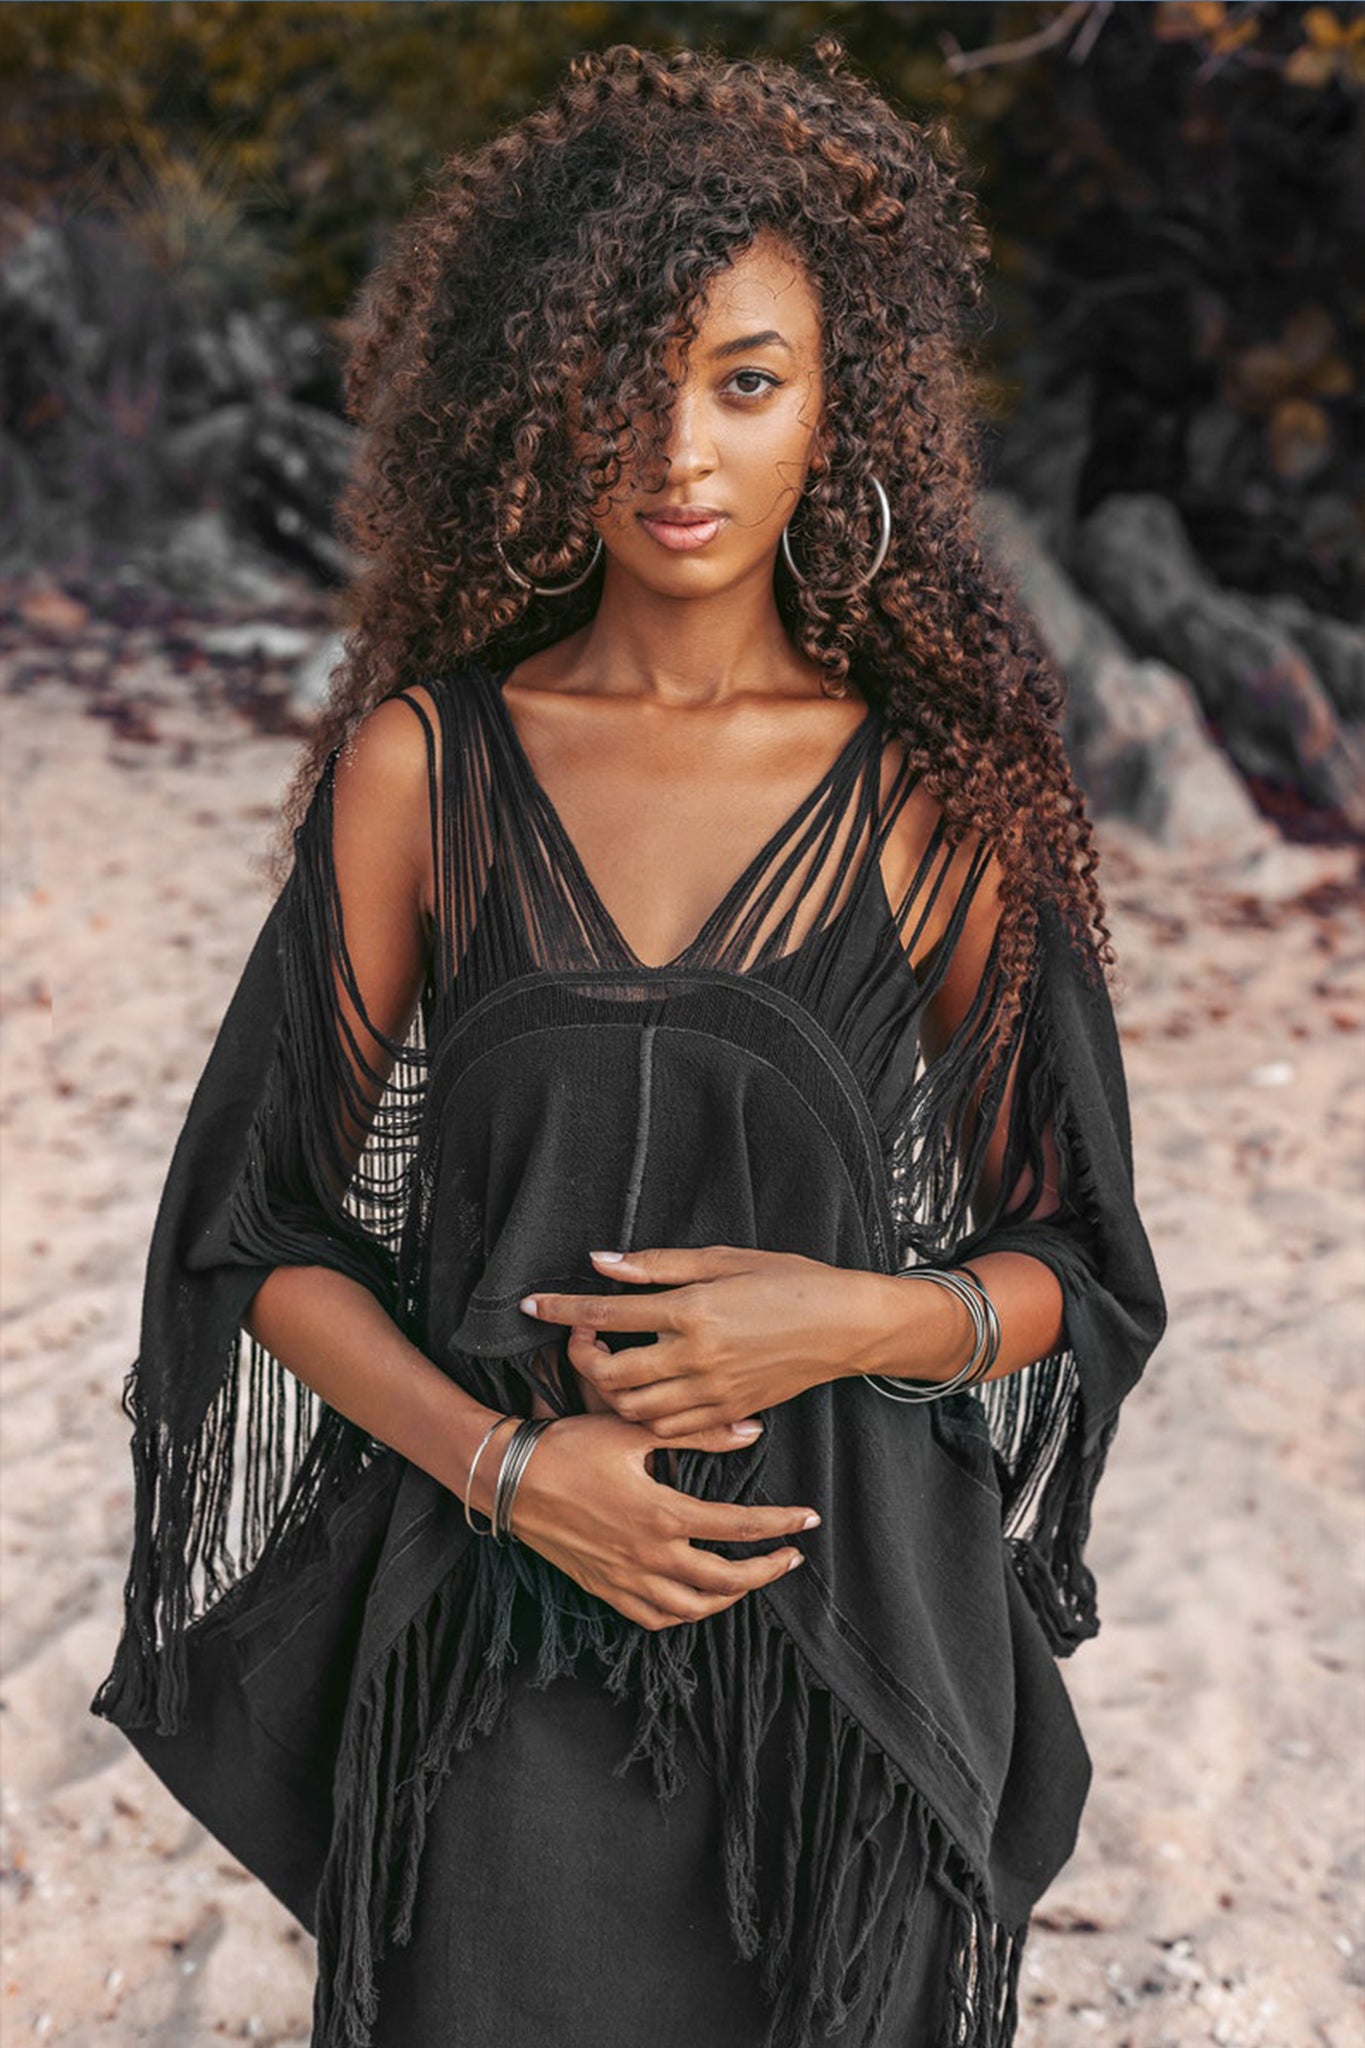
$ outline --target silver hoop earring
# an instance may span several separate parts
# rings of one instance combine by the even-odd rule
[[[877,501],[881,526],[880,539],[870,566],[852,585],[819,593],[822,597],[840,599],[853,595],[874,577],[882,565],[889,549],[892,531],[891,511],[886,493],[879,479],[869,474],[869,481]],[[783,558],[796,583],[806,585],[807,579],[797,568],[792,556],[787,529],[784,525],[780,542]]]
[[[561,597],[578,589],[586,582],[596,567],[603,551],[603,543],[600,534],[595,537],[593,551],[585,568],[574,579],[552,586],[538,585],[513,567],[507,559],[500,541],[494,536],[494,547],[501,563],[509,578],[522,588],[535,594],[550,597]]]

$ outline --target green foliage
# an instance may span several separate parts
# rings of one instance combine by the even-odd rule
[[[446,153],[481,139],[541,99],[575,52],[620,41],[799,57],[820,28],[834,28],[897,105],[917,119],[950,113],[994,230],[995,320],[986,337],[1000,414],[1069,382],[1090,391],[1094,439],[1081,497],[1143,486],[1169,492],[1234,564],[1260,504],[1279,508],[1282,545],[1323,530],[1330,539],[1301,565],[1309,586],[1359,540],[1360,501],[1346,480],[1365,457],[1365,405],[1355,371],[1365,310],[1344,257],[1365,62],[1365,21],[1358,8],[1175,0],[1140,6],[1063,6],[1059,0],[730,0],[550,0],[391,0],[119,0],[0,6],[0,152],[9,197],[46,220],[117,220],[183,304],[224,310],[280,296],[313,317],[339,318],[391,224],[411,206]]]
[[[265,6],[247,0],[108,0],[108,4],[39,4],[0,9],[0,73],[18,84],[0,124],[0,147],[19,203],[58,194],[67,209],[135,204],[165,214],[168,249],[180,223],[205,246],[216,228],[222,280],[232,289],[251,240],[270,260],[272,283],[312,314],[337,314],[370,264],[384,230],[409,207],[443,157],[524,113],[550,89],[570,57],[582,49],[630,39],[665,47],[705,41],[736,52],[760,46],[795,55],[826,21],[851,29],[855,47],[874,9],[864,5],[813,5],[555,4],[382,0],[277,0]]]

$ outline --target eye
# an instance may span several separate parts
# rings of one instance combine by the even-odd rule
[[[736,393],[739,397],[747,399],[761,398],[766,390],[778,388],[783,380],[767,372],[752,368],[745,368],[735,371],[727,382],[726,389],[738,385],[741,380],[758,380],[756,387],[752,382]]]

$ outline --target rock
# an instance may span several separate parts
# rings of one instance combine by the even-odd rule
[[[268,301],[254,309],[233,308],[221,324],[194,326],[174,337],[168,370],[170,414],[178,422],[194,422],[207,413],[270,396],[338,408],[341,394],[336,352],[322,328],[301,319],[279,301]]]
[[[1238,892],[1272,906],[1301,900],[1323,890],[1357,890],[1361,881],[1359,852],[1351,846],[1332,847],[1306,846],[1277,839],[1239,866],[1236,878]]]
[[[1075,530],[1075,510],[1091,445],[1093,394],[1092,380],[1077,376],[1058,384],[1047,349],[1024,348],[1014,366],[1021,396],[1010,417],[1002,423],[992,466],[995,489],[982,495],[1004,494],[1027,504],[1036,536],[1049,553],[1066,562]]]
[[[7,573],[27,563],[38,553],[42,541],[44,504],[36,467],[14,437],[0,430],[0,559]]]
[[[1163,845],[1181,848],[1202,847],[1226,857],[1245,857],[1276,839],[1274,828],[1260,815],[1241,777],[1208,735],[1187,680],[1161,663],[1124,657],[1103,656],[1088,678],[1091,726],[1078,771],[1097,811],[1128,817]]]
[[[316,715],[323,707],[329,694],[333,674],[346,652],[344,635],[336,632],[316,643],[295,670],[292,682],[292,695],[295,707],[305,716]]]
[[[74,266],[67,245],[58,230],[36,223],[14,206],[0,206],[0,244],[5,252],[0,267],[0,344],[6,363],[23,373],[10,397],[21,403],[24,389],[36,375],[44,385],[50,373],[60,367],[90,374],[104,357],[104,344],[98,333],[82,318]]]
[[[357,566],[333,534],[332,511],[349,474],[354,450],[354,430],[345,422],[320,408],[269,398],[254,405],[242,445],[235,500],[241,515],[258,537],[278,551],[335,583],[345,582]]]
[[[125,233],[101,221],[40,225],[13,206],[0,205],[0,540],[11,563],[52,559],[112,538],[120,548],[155,537],[159,521],[178,508],[220,510],[236,528],[329,584],[347,581],[355,567],[333,533],[332,510],[350,469],[354,432],[335,409],[341,395],[335,349],[325,331],[274,302],[258,309],[194,309],[152,273]],[[188,550],[187,596],[194,593],[196,545]],[[113,295],[142,310],[136,321],[118,310]],[[140,395],[134,405],[124,388],[131,376]]]
[[[1207,715],[1217,723],[1229,752],[1245,773],[1290,780],[1315,806],[1339,811],[1350,825],[1365,828],[1365,752],[1357,738],[1346,733],[1312,664],[1293,639],[1251,599],[1213,584],[1191,549],[1176,511],[1166,500],[1147,494],[1106,498],[1078,530],[1073,560],[1080,580],[1138,652],[1161,659],[1189,678]]]
[[[288,600],[287,584],[268,562],[258,559],[236,535],[221,510],[210,508],[182,516],[146,551],[159,583],[190,599],[234,599],[266,609],[281,605]]]
[[[222,405],[189,423],[171,430],[165,437],[163,458],[165,478],[177,501],[187,505],[231,503],[251,422],[251,407],[245,403]]]
[[[1104,616],[1076,587],[1039,540],[1037,522],[1004,493],[982,492],[977,501],[977,527],[994,567],[1012,586],[1068,687],[1067,744],[1078,779],[1096,814],[1128,818],[1165,845],[1212,848],[1229,857],[1247,857],[1274,837],[1242,782],[1208,732],[1186,679],[1161,662],[1135,660]]]
[[[1292,593],[1278,593],[1262,598],[1252,598],[1251,602],[1300,648],[1317,673],[1339,716],[1349,724],[1365,725],[1365,630],[1346,621],[1315,612]]]
[[[224,410],[244,397],[239,387],[235,364],[222,331],[216,326],[194,325],[171,337],[167,363],[167,418],[173,423],[196,423],[216,411]]]
[[[42,583],[30,588],[20,599],[17,608],[20,617],[26,625],[42,632],[68,638],[82,634],[90,621],[88,608],[54,584]]]
[[[337,354],[324,329],[299,317],[281,301],[267,301],[249,312],[238,310],[228,316],[226,342],[245,391],[254,396],[264,392],[325,409],[331,415],[339,411],[342,394]]]
[[[242,660],[257,658],[272,663],[297,663],[314,645],[314,636],[307,631],[269,621],[261,621],[238,626],[215,628],[201,635],[200,644],[210,654],[221,659]]]
[[[333,508],[351,468],[355,430],[328,412],[278,396],[259,399],[221,406],[205,417],[177,428],[166,439],[166,475],[180,502],[202,504],[206,496],[220,506],[240,531],[331,583],[346,582],[355,565],[332,531]]]
[[[0,205],[0,487],[0,546],[8,570],[67,555],[83,509],[63,502],[75,449],[89,470],[92,460],[88,405],[90,379],[103,360],[106,343],[82,316],[75,266],[62,233],[35,223],[15,206]]]

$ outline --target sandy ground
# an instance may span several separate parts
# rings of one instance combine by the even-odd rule
[[[1364,2037],[1365,1727],[1361,1390],[1364,1335],[1365,911],[1343,855],[1284,850],[1237,875],[1196,868],[1110,832],[1108,879],[1127,978],[1122,1008],[1145,1210],[1171,1300],[1172,1330],[1130,1405],[1101,1494],[1093,1545],[1105,1627],[1066,1669],[1097,1770],[1079,1850],[1041,1907],[1026,1959],[1020,2048],[1357,2048]],[[112,1650],[129,1535],[130,1482],[119,1386],[133,1349],[143,1258],[161,1178],[191,1088],[266,903],[252,872],[293,747],[202,709],[158,715],[159,745],[87,712],[87,697],[55,679],[4,700],[4,1143],[3,1770],[6,1785],[0,2026],[4,2041],[194,2048],[237,2038],[304,2048],[311,1995],[312,1943],[159,1785],[118,1733],[86,1711]]]

